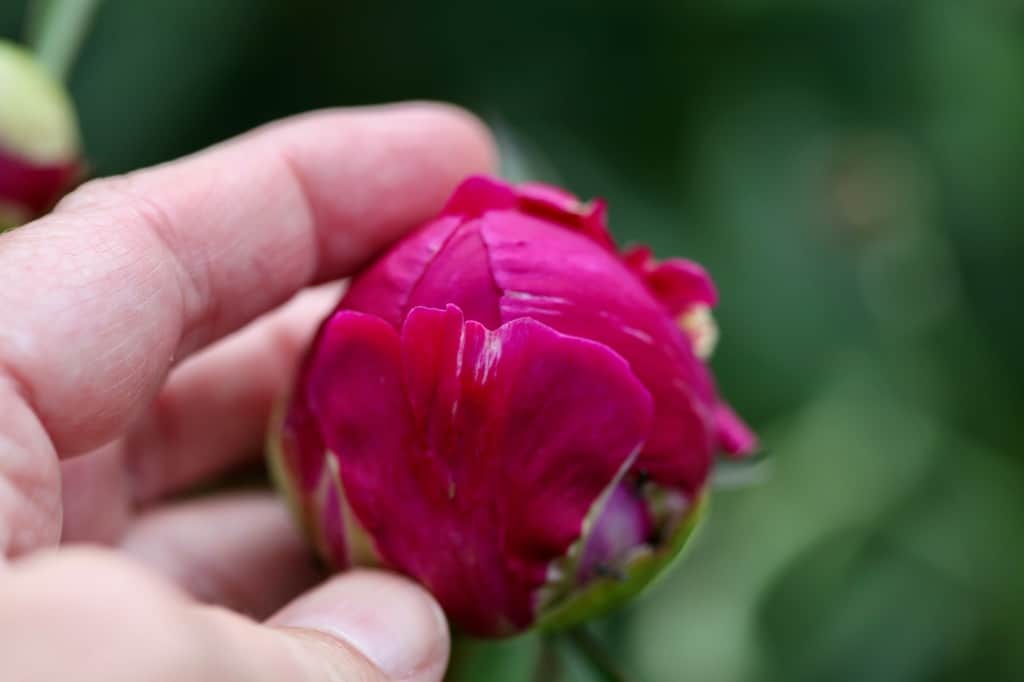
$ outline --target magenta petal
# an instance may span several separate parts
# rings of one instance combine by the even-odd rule
[[[471,176],[459,185],[441,212],[442,215],[453,215],[471,219],[491,210],[511,209],[516,206],[517,201],[516,192],[511,186],[494,179],[484,176]]]
[[[718,301],[718,294],[713,282],[703,267],[692,261],[679,258],[674,258],[659,262],[654,258],[650,249],[645,246],[637,246],[623,254],[623,260],[645,283],[653,294],[672,316],[677,316],[686,312],[694,305],[699,304],[714,307]]]
[[[607,226],[607,203],[601,198],[588,203],[582,203],[575,196],[558,188],[536,183],[522,185],[516,188],[519,199],[519,208],[524,213],[549,220],[578,231],[610,251],[614,251],[616,246]]]
[[[671,314],[681,314],[697,303],[713,307],[717,304],[718,296],[717,291],[711,279],[703,267],[696,263],[685,259],[674,258],[663,261],[648,274],[646,280],[648,285],[667,308]]]
[[[582,217],[581,230],[590,238],[612,251],[616,250],[617,246],[609,230],[607,217],[608,213],[607,202],[603,199],[594,199],[588,206],[586,211]]]
[[[473,176],[464,181],[456,190],[442,211],[442,216],[456,216],[466,219],[476,218],[490,211],[518,210],[553,222],[583,234],[609,250],[615,250],[615,243],[607,228],[607,203],[600,199],[587,203],[580,202],[575,196],[558,188],[538,183],[529,183],[514,187],[495,179],[483,176]]]
[[[448,216],[429,222],[393,247],[391,251],[354,279],[342,302],[340,307],[373,314],[390,323],[396,330],[400,328],[415,288],[437,256],[445,247],[461,224],[461,218]]]
[[[531,317],[565,334],[599,340],[624,358],[655,399],[655,424],[637,465],[665,486],[676,486],[694,495],[704,484],[711,465],[714,438],[711,408],[717,398],[709,371],[692,352],[692,344],[640,279],[616,255],[599,247],[575,231],[552,230],[549,224],[534,217],[511,212],[493,212],[481,219],[481,232],[490,254],[495,280],[505,293],[500,304],[504,321]]]
[[[581,534],[582,524],[593,504],[632,460],[651,424],[652,399],[621,358],[601,344],[560,334],[532,319],[517,320],[491,332],[451,306],[446,310],[416,308],[410,312],[400,338],[386,322],[363,314],[340,311],[328,323],[315,356],[309,394],[329,448],[338,454],[342,478],[350,506],[388,563],[421,581],[435,594],[455,622],[477,635],[507,634],[528,627],[535,618],[535,598],[552,562],[564,556]]]
[[[624,247],[621,257],[622,261],[631,269],[639,274],[643,275],[646,267],[649,262],[653,260],[653,250],[647,245],[640,244]]]
[[[501,325],[499,304],[502,293],[494,282],[488,255],[479,231],[477,221],[471,220],[459,226],[426,268],[407,300],[405,311],[418,306],[441,308],[450,303],[459,307],[467,319],[476,320],[492,330]]]
[[[45,164],[35,164],[0,148],[0,203],[8,203],[22,208],[31,215],[36,216],[41,214],[51,207],[74,180],[79,171],[79,166],[76,162]]]
[[[312,494],[317,488],[323,475],[325,459],[325,449],[320,436],[319,427],[303,396],[293,396],[286,413],[281,434],[281,449],[285,465],[292,475],[292,479],[298,482],[301,493]]]
[[[727,453],[740,456],[748,455],[754,452],[758,446],[758,441],[756,436],[753,432],[732,409],[727,403],[719,402],[714,411],[719,442],[722,449]]]
[[[326,447],[340,457],[340,465],[346,466],[349,453],[377,449],[389,451],[403,451],[412,435],[408,404],[405,398],[399,363],[399,338],[396,331],[386,322],[374,316],[350,311],[338,311],[324,324],[306,375],[305,393],[311,413],[315,415]]]
[[[341,569],[349,564],[341,506],[340,493],[328,467],[328,461],[333,455],[327,451],[320,435],[320,427],[306,399],[306,392],[301,390],[308,376],[309,362],[307,358],[300,371],[299,390],[290,398],[278,435],[275,453],[279,456],[278,465],[282,468],[286,489],[291,491],[289,501],[304,526],[333,567]]]
[[[582,204],[576,196],[560,188],[546,184],[533,182],[521,184],[515,188],[521,202],[546,205],[555,210],[577,214]]]

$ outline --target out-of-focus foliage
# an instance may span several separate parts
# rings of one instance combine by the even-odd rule
[[[104,175],[168,159],[273,118],[316,107],[421,98],[453,100],[476,111],[501,130],[513,171],[558,180],[585,196],[600,194],[610,199],[614,231],[622,238],[650,241],[662,255],[685,254],[706,263],[720,285],[722,340],[714,362],[724,392],[761,432],[771,455],[749,475],[761,481],[753,488],[717,491],[708,525],[678,570],[632,607],[601,624],[600,632],[625,665],[645,680],[727,682],[1019,680],[1024,672],[1024,375],[1024,278],[1024,3],[1020,0],[686,0],[470,2],[315,2],[311,0],[107,0],[72,81],[91,164]],[[506,644],[490,658],[472,651],[461,660],[487,680],[524,680],[528,672],[509,663],[539,649],[530,641]],[[0,35],[17,36],[23,16],[21,2],[0,4]]]

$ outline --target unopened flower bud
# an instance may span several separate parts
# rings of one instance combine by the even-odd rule
[[[0,41],[0,231],[32,219],[46,212],[74,182],[81,172],[78,130],[73,106],[66,91],[34,58],[31,53],[9,42]]]

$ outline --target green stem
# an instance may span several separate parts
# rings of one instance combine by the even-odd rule
[[[533,677],[534,682],[556,682],[562,678],[562,669],[554,639],[550,636],[544,636],[541,640],[540,651],[537,658],[537,662]]]
[[[30,7],[27,32],[27,41],[33,48],[40,62],[46,66],[57,79],[66,82],[78,53],[98,8],[100,0],[34,0]]]
[[[565,639],[588,664],[593,672],[601,682],[633,682],[629,676],[622,670],[605,649],[604,645],[583,628],[577,628],[567,633]]]

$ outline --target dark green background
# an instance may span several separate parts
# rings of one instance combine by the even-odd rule
[[[649,241],[661,255],[687,255],[707,264],[720,286],[722,340],[714,361],[724,392],[759,430],[771,454],[763,465],[728,476],[754,486],[718,491],[710,520],[680,568],[638,602],[600,626],[610,648],[642,680],[674,682],[1024,680],[1024,470],[1024,325],[1021,314],[1024,236],[1024,2],[1017,0],[762,0],[579,2],[315,2],[311,0],[107,0],[72,78],[89,158],[99,174],[115,173],[178,156],[273,118],[316,107],[427,98],[460,102],[499,128],[512,174],[558,181],[582,195],[609,198],[614,232],[623,239]],[[19,1],[0,3],[0,36],[19,36],[25,7]],[[523,671],[494,657],[480,680],[523,680]],[[495,653],[511,658],[527,641]]]

